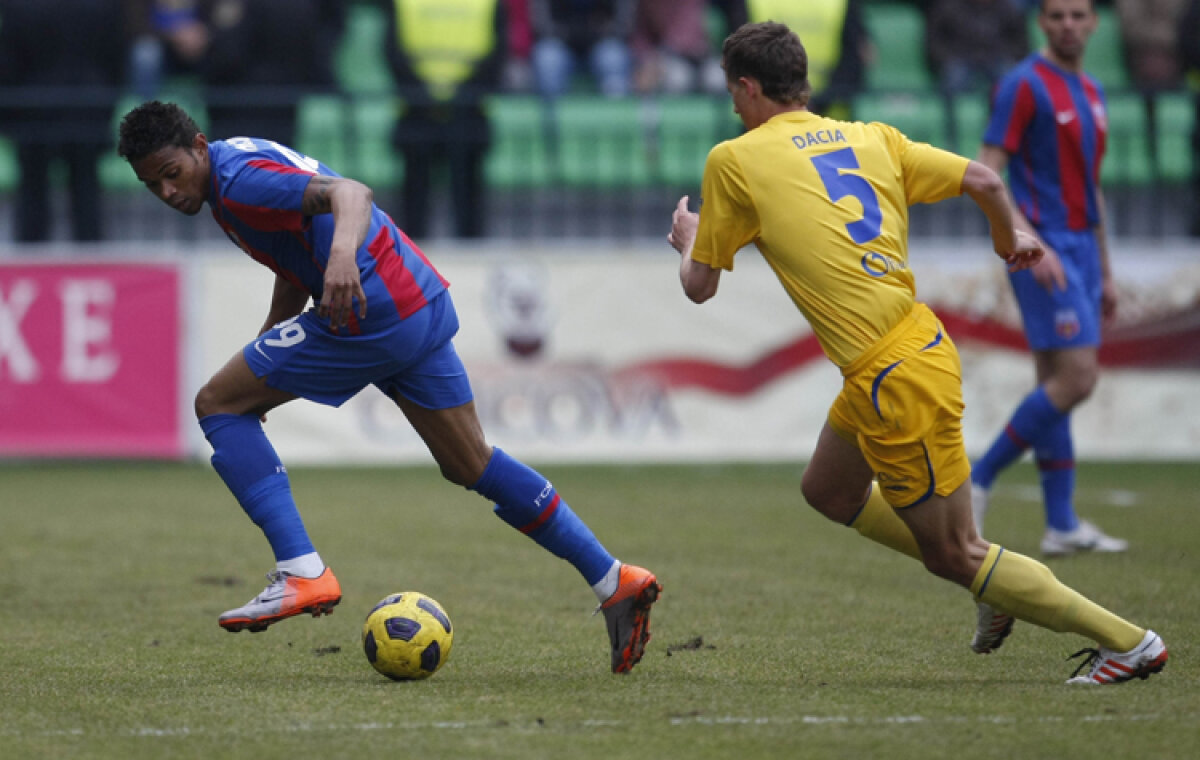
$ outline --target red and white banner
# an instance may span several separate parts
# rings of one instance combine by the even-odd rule
[[[454,344],[469,370],[479,415],[490,442],[530,461],[707,461],[807,459],[841,382],[840,373],[821,353],[814,336],[761,257],[751,250],[740,254],[736,270],[723,276],[718,297],[698,307],[682,295],[677,276],[678,256],[665,245],[652,250],[504,249],[469,251],[432,245],[425,251],[449,281],[462,326]],[[1105,334],[1103,377],[1093,398],[1072,416],[1078,458],[1200,458],[1200,267],[1191,251],[1130,250],[1115,262],[1120,293],[1119,318]],[[966,246],[915,244],[913,263],[921,298],[939,313],[961,351],[964,366],[965,436],[971,455],[982,453],[1032,386],[1033,370],[1002,263],[980,240]],[[369,388],[339,410],[299,401],[271,412],[266,429],[285,462],[433,462],[421,441],[388,398]],[[244,257],[211,259],[203,267],[204,372],[213,372],[253,337],[268,309],[273,275]]]
[[[489,441],[531,461],[694,461],[806,459],[842,380],[759,255],[744,252],[712,303],[697,307],[681,295],[675,254],[664,246],[638,251],[606,246],[583,252],[576,243],[571,250],[493,247],[466,250],[434,245],[426,252],[449,280],[462,325],[455,343],[471,374],[477,408]],[[30,264],[31,258],[0,260],[0,456],[207,457],[211,452],[186,408],[193,392],[256,334],[269,307],[274,275],[232,249],[188,250],[193,266],[96,260]],[[1093,397],[1073,415],[1078,458],[1200,458],[1200,264],[1190,248],[1173,251],[1122,247],[1114,262],[1120,295],[1118,320],[1105,331],[1102,380]],[[972,456],[984,449],[1032,385],[1032,367],[1003,268],[982,243],[933,246],[924,241],[914,246],[913,265],[921,298],[937,310],[960,348],[964,364],[965,436]],[[298,400],[269,413],[266,431],[286,463],[431,463],[424,444],[388,398],[369,388],[338,410]]]
[[[187,453],[181,429],[181,386],[183,362],[180,339],[182,322],[180,274],[176,265],[76,262],[37,264],[0,261],[0,455],[21,456],[181,457]]]

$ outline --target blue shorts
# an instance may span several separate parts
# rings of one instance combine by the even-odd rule
[[[1101,296],[1102,288],[1099,250],[1095,234],[1091,231],[1047,231],[1038,231],[1043,238],[1059,255],[1067,282],[1067,289],[1049,291],[1037,282],[1030,270],[1023,270],[1009,275],[1022,316],[1026,336],[1031,350],[1040,351],[1099,345],[1101,340]]]
[[[342,336],[329,332],[328,319],[320,317],[314,308],[275,326],[242,349],[244,357],[256,377],[266,377],[267,385],[328,406],[340,406],[368,385],[374,385],[390,397],[397,393],[423,407],[433,409],[453,408],[473,400],[467,373],[451,342],[460,325],[449,293],[445,291],[423,308],[385,329],[371,334]]]

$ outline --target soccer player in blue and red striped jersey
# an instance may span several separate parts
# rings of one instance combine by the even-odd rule
[[[392,398],[427,445],[445,477],[490,499],[499,518],[576,567],[595,592],[607,620],[613,672],[627,672],[640,660],[649,637],[649,611],[662,588],[652,572],[614,559],[545,477],[486,442],[476,413],[468,377],[451,341],[459,324],[446,282],[420,250],[374,202],[370,188],[339,175],[316,160],[270,140],[242,136],[211,143],[179,106],[152,101],[133,109],[122,119],[118,149],[150,192],[181,213],[195,216],[207,202],[217,223],[237,246],[276,274],[269,315],[256,336],[206,383],[195,399],[196,415],[213,451],[212,464],[253,522],[262,529],[276,557],[268,588],[245,605],[221,614],[219,624],[230,631],[258,631],[297,613],[328,614],[341,599],[340,585],[313,546],[292,496],[287,472],[262,429],[261,416],[298,397],[337,407],[371,384]]]
[[[973,506],[977,525],[981,530],[990,488],[1000,472],[1032,448],[1042,485],[1047,524],[1040,548],[1047,557],[1083,551],[1118,552],[1127,549],[1127,541],[1106,535],[1093,524],[1077,517],[1074,507],[1075,475],[1074,445],[1070,428],[1070,412],[1090,395],[1097,381],[1101,322],[1115,315],[1116,299],[1109,262],[1099,177],[1107,136],[1105,96],[1100,84],[1081,69],[1085,46],[1098,21],[1092,0],[1042,0],[1038,18],[1047,45],[1020,63],[999,84],[979,161],[1000,173],[1007,168],[1016,226],[1039,237],[1046,255],[1034,268],[1009,274],[1034,359],[1037,385],[1019,404],[1007,424],[972,470]]]

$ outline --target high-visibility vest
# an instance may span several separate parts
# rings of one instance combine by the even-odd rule
[[[774,21],[786,25],[798,35],[806,51],[808,59],[808,79],[814,93],[822,91],[829,81],[842,53],[842,38],[847,10],[848,0],[747,0],[747,11],[750,22]]]
[[[427,86],[435,100],[450,100],[463,81],[467,79],[477,62],[491,53],[495,45],[495,14],[498,0],[393,0],[398,21],[398,44],[411,60],[415,72]]]

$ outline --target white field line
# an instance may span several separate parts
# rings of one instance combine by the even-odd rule
[[[1142,503],[1142,495],[1138,492],[1125,489],[1108,489],[1077,487],[1076,493],[1080,501],[1093,501],[1116,507],[1136,507]],[[1002,486],[995,487],[1000,494],[1021,500],[1040,504],[1043,498],[1040,486],[1024,485],[1010,487]]]
[[[731,715],[689,715],[668,717],[667,724],[674,727],[745,726],[749,727],[850,725],[857,726],[898,726],[978,723],[996,725],[1098,723],[1118,724],[1123,723],[1184,722],[1194,726],[1200,715],[1150,713],[1146,714],[1107,714],[1060,716],[1042,716],[1032,719],[1009,716],[952,716],[895,715],[870,717],[838,715],[795,715],[773,716]],[[634,725],[633,721],[602,719],[563,722],[536,720],[481,719],[468,721],[367,722],[341,724],[304,723],[275,727],[270,733],[300,734],[313,733],[364,733],[399,730],[486,731],[499,729],[540,730],[551,727],[620,728]],[[147,726],[93,733],[81,728],[25,732],[0,728],[0,737],[119,737],[164,738],[195,736],[224,736],[235,732],[183,726],[173,727],[151,727]]]

